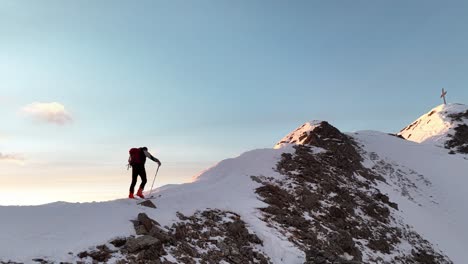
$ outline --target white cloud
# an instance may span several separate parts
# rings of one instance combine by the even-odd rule
[[[48,103],[44,103],[36,102],[23,107],[22,112],[31,117],[37,120],[49,123],[52,123],[60,125],[64,125],[71,122],[73,120],[71,115],[67,112],[65,108],[62,104],[56,102]]]
[[[10,162],[14,163],[23,164],[25,160],[26,159],[22,156],[18,154],[11,154],[1,153],[0,151],[0,162]]]

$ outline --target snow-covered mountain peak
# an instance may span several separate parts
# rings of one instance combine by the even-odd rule
[[[315,120],[313,121],[307,122],[302,125],[287,135],[277,143],[274,147],[276,149],[280,149],[287,146],[294,145],[313,145],[317,146],[317,144],[320,139],[324,139],[337,137],[341,137],[343,135],[335,127],[331,126],[328,122],[324,121]]]
[[[427,143],[432,144],[449,149],[453,152],[468,153],[468,106],[461,104],[454,104],[440,105],[434,108],[400,131],[398,134],[399,135],[408,140],[420,143]]]

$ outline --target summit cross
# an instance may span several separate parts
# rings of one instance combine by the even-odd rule
[[[443,98],[444,102],[445,105],[446,103],[446,97],[445,97],[447,93],[448,92],[443,89],[445,88],[442,88],[442,93],[440,97],[441,98]]]

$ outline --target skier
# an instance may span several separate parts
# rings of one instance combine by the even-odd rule
[[[161,167],[161,162],[156,158],[149,153],[147,147],[142,147],[140,148],[134,148],[130,149],[129,153],[130,155],[128,160],[129,164],[132,168],[132,181],[130,186],[130,190],[129,197],[130,198],[134,199],[134,190],[137,180],[139,174],[142,181],[138,190],[137,195],[142,198],[145,198],[143,194],[143,190],[147,181],[145,166],[146,158],[148,158],[159,164],[157,165]]]

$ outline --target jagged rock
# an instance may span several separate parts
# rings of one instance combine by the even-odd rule
[[[112,253],[115,251],[110,250],[107,245],[100,245],[96,247],[98,250],[110,253]]]
[[[157,208],[155,204],[150,200],[146,200],[137,204],[143,206],[156,209]]]
[[[229,231],[230,236],[235,238],[236,239],[246,239],[248,235],[248,231],[243,223],[243,222],[236,220],[236,221],[229,223],[226,224],[227,228],[228,233]]]
[[[461,122],[465,119],[468,119],[468,109],[467,111],[458,113],[450,114],[449,117],[452,118],[452,121]]]
[[[77,255],[80,258],[85,258],[90,257],[94,260],[93,261],[101,262],[105,262],[109,260],[114,252],[115,251],[110,250],[106,245],[100,245],[95,248],[97,249],[90,252],[85,251],[81,252]]]
[[[379,192],[380,193],[375,194],[374,197],[377,200],[379,200],[387,204],[391,207],[397,210],[398,210],[398,204],[394,203],[390,201],[388,196]]]
[[[413,250],[412,253],[416,262],[416,263],[435,264],[439,264],[438,259],[434,254],[430,253],[423,249],[418,249],[420,250]]]
[[[130,253],[134,253],[148,248],[153,245],[162,243],[158,239],[148,235],[145,235],[140,237],[134,238],[129,238],[126,243],[125,245],[125,249]]]
[[[178,247],[181,253],[182,253],[185,255],[191,256],[193,258],[198,258],[199,256],[199,254],[197,250],[193,246],[186,242],[181,242]]]
[[[230,252],[230,249],[228,245],[222,242],[218,243],[218,246],[221,251],[222,256],[229,256]]]
[[[150,235],[158,239],[163,243],[173,243],[174,241],[174,239],[158,226],[153,226],[149,234]]]
[[[138,213],[138,218],[137,218],[140,223],[145,227],[148,232],[152,229],[154,225],[160,226],[161,225],[154,220],[150,218],[144,213],[140,213],[139,215]]]
[[[446,141],[445,147],[449,149],[456,149],[458,152],[468,154],[468,126],[464,124],[460,125],[455,128],[454,127],[455,133],[454,135],[450,135],[450,140]]]
[[[184,240],[186,236],[187,232],[187,229],[185,225],[183,224],[177,224],[179,225],[175,225],[175,235],[174,235],[176,240]]]
[[[136,234],[137,235],[147,235],[148,233],[147,228],[146,230],[145,226],[141,225],[137,225],[139,226],[134,227]]]
[[[34,258],[36,259],[32,259],[32,261],[37,262],[41,264],[48,264],[53,262],[50,262],[41,258]]]
[[[90,253],[90,257],[94,260],[100,262],[105,262],[110,259],[111,255],[109,252],[101,251],[94,251]]]
[[[176,212],[176,216],[181,220],[183,221],[188,220],[190,219],[184,215],[180,212]]]
[[[150,246],[150,247],[139,254],[139,259],[146,260],[151,260],[156,261],[153,263],[160,263],[159,258],[167,253],[164,251],[163,244],[161,243],[157,243]]]
[[[187,264],[196,264],[197,262],[192,258],[184,256],[183,256],[179,258],[182,263]]]
[[[80,258],[85,258],[89,256],[88,252],[86,251],[84,251],[79,253],[76,255]]]
[[[250,176],[252,180],[258,183],[262,183],[262,179],[261,181],[260,177],[256,176]]]
[[[125,238],[117,238],[113,240],[109,243],[118,248],[119,248],[123,246],[124,246],[127,241],[127,239]]]

